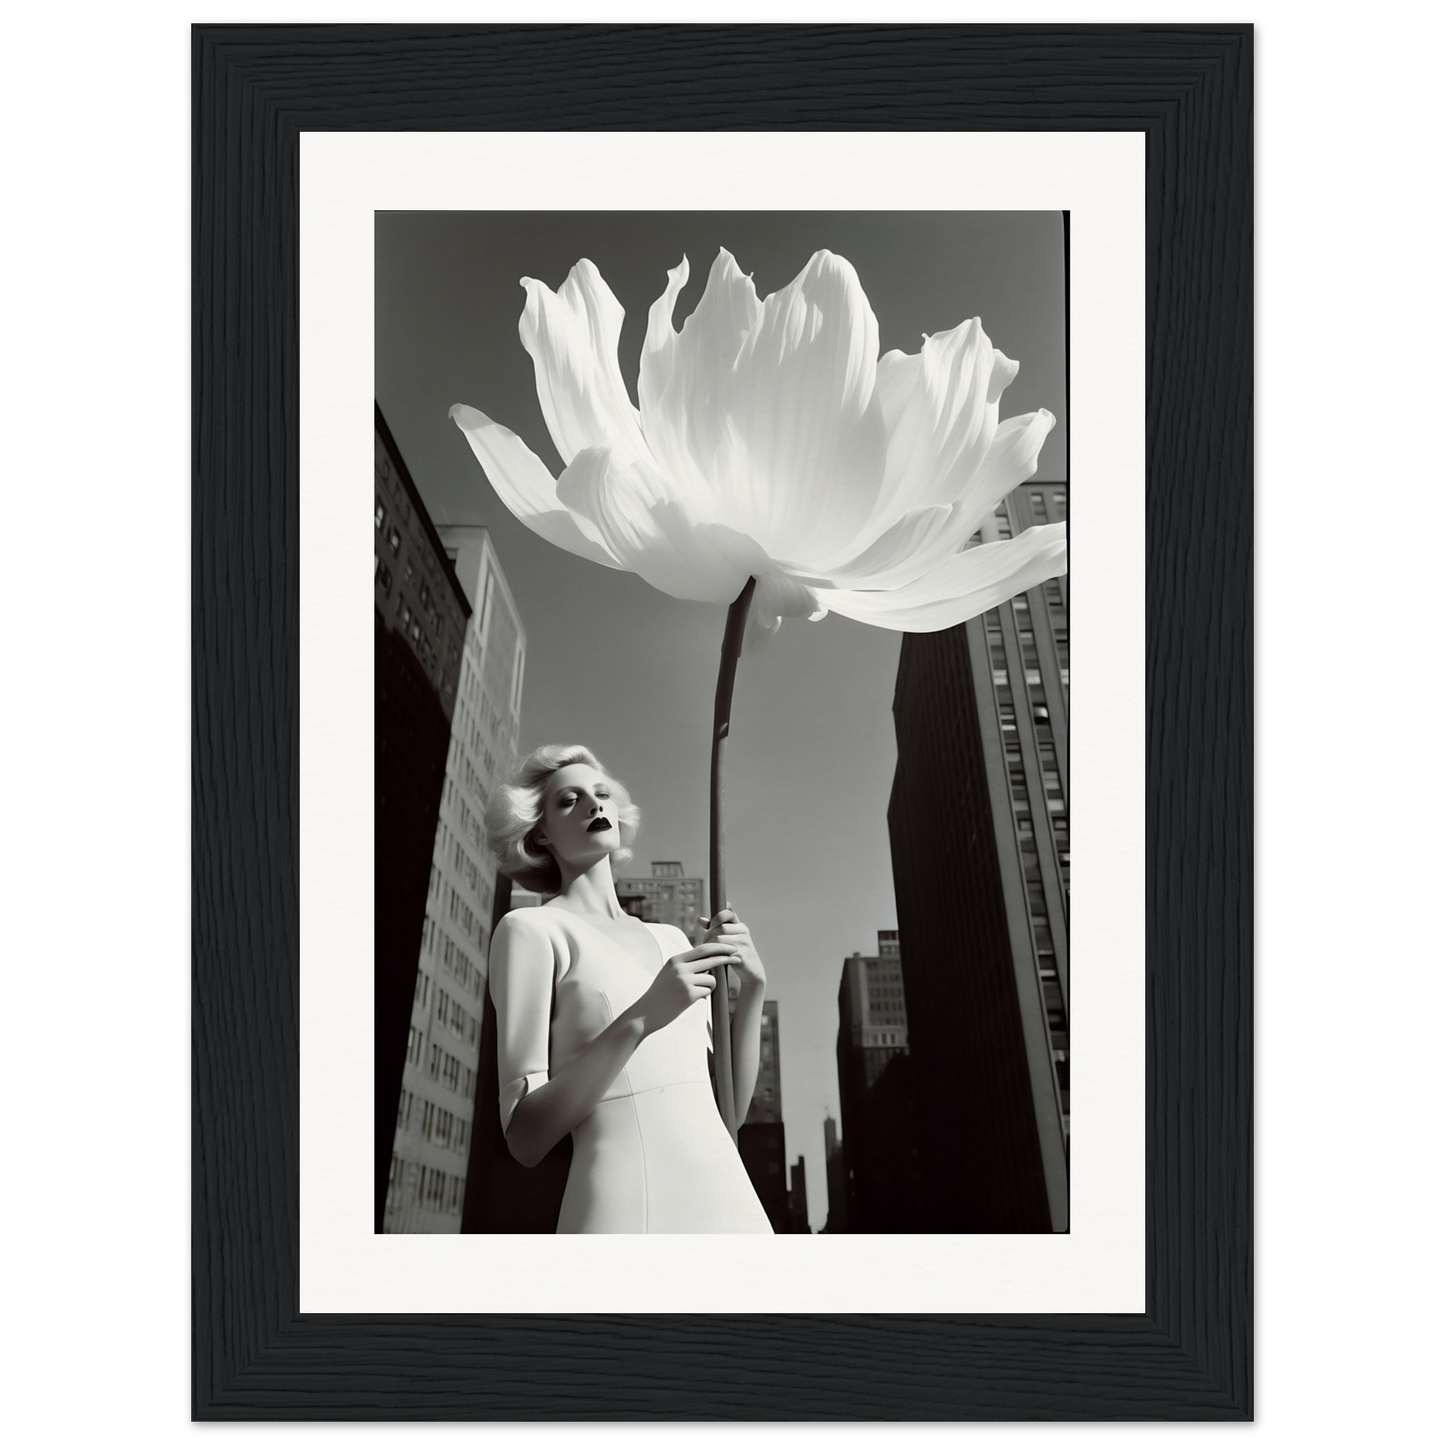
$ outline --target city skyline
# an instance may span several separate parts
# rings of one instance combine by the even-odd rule
[[[518,524],[492,492],[447,411],[456,402],[477,406],[516,431],[549,465],[557,462],[538,407],[531,366],[517,336],[524,274],[556,286],[583,255],[595,262],[623,305],[622,374],[631,380],[648,307],[662,291],[666,270],[688,254],[695,279],[681,295],[678,321],[690,311],[716,248],[726,245],[764,294],[788,283],[816,249],[832,249],[854,263],[878,317],[881,347],[917,351],[920,333],[946,330],[978,314],[996,345],[1022,364],[1004,399],[1005,416],[1045,406],[1061,420],[1042,453],[1040,474],[1063,474],[1063,227],[1058,213],[512,215],[415,213],[378,215],[376,391],[438,523],[488,526],[530,636],[518,752],[548,741],[585,743],[626,783],[642,811],[638,859],[680,859],[691,872],[707,855],[707,743],[724,608],[666,598],[634,576],[609,571],[550,547]],[[891,711],[900,635],[830,616],[817,623],[794,621],[739,667],[726,774],[729,899],[752,929],[790,1033],[784,1077],[789,1153],[823,1161],[823,1115],[841,1112],[834,1059],[839,961],[897,923],[885,817],[896,755]],[[825,1193],[816,1186],[808,1203],[814,1229],[826,1220]]]

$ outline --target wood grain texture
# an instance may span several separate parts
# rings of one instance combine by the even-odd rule
[[[1247,27],[198,27],[193,32],[193,1409],[197,1419],[1249,1419],[1252,1413],[1251,926],[1252,31]],[[298,135],[302,129],[1143,129],[1148,134],[1148,1312],[1140,1316],[301,1316],[298,1312]]]

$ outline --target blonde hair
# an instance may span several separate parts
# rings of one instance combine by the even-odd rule
[[[639,827],[640,813],[625,788],[585,746],[548,744],[536,749],[518,764],[508,781],[495,787],[485,810],[484,823],[488,845],[500,871],[525,888],[542,894],[556,894],[561,889],[561,873],[554,856],[534,837],[542,816],[547,779],[563,767],[583,763],[607,777],[615,793],[621,845],[612,855],[614,865],[626,864],[632,858],[631,845]]]

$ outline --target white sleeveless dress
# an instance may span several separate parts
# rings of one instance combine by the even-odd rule
[[[573,1155],[557,1228],[557,1233],[770,1233],[774,1232],[718,1111],[706,1063],[711,1043],[711,1001],[704,997],[641,1043],[591,1114],[572,1131]],[[500,1118],[504,1134],[519,1100],[562,1068],[646,991],[666,959],[693,946],[684,933],[671,925],[645,924],[658,949],[651,967],[586,920],[559,908],[538,907],[513,911],[498,926],[511,932],[504,965],[494,945],[489,983],[497,1013]]]

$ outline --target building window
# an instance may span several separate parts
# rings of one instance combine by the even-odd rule
[[[442,1210],[448,1176],[442,1171],[429,1168],[426,1172],[426,1184],[425,1201],[428,1208],[437,1211]]]

